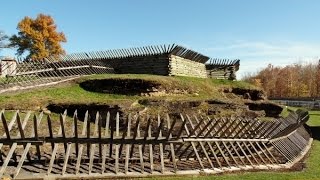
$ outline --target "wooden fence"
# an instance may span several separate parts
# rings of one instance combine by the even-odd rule
[[[1,66],[0,93],[8,90],[47,84],[64,81],[77,76],[95,74],[106,74],[110,73],[129,74],[148,74],[178,76],[189,76],[205,78],[219,78],[227,79],[230,75],[231,71],[236,72],[239,68],[239,60],[232,61],[212,59],[195,51],[188,49],[178,45],[173,44],[171,45],[149,46],[134,48],[110,50],[93,52],[72,54],[56,57],[51,57],[41,60],[31,60],[21,59],[8,61],[4,60]],[[208,64],[204,64],[208,61]]]
[[[3,135],[0,139],[1,160],[0,176],[10,176],[17,179],[52,178],[121,177],[129,177],[159,175],[214,173],[237,170],[289,168],[308,151],[312,139],[303,126],[309,117],[307,112],[299,111],[291,113],[287,118],[274,119],[269,121],[265,121],[254,119],[245,119],[238,117],[227,117],[213,118],[198,116],[179,115],[180,117],[159,116],[153,117],[149,116],[145,117],[134,114],[122,118],[119,113],[102,115],[97,112],[95,117],[91,117],[88,112],[83,115],[75,111],[72,117],[67,116],[67,111],[57,116],[53,115],[35,114],[31,112],[15,112],[9,122],[6,111],[2,110],[0,114]]]
[[[0,79],[0,90],[3,91],[10,90],[10,88],[19,88],[23,87],[34,86],[56,82],[67,80],[79,76],[84,75],[99,74],[114,73],[113,67],[112,67],[106,62],[99,60],[70,60],[66,61],[55,62],[43,61],[34,61],[28,62],[24,61],[16,64],[12,63],[2,68],[2,70],[10,69],[12,65],[16,66],[15,71],[10,71],[11,73]]]

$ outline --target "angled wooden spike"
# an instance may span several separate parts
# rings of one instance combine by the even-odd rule
[[[96,144],[90,144],[90,152],[89,167],[89,174],[91,174],[93,166],[94,158]],[[98,113],[97,111],[95,120],[94,133],[94,137],[96,137],[98,133],[99,117],[99,111]]]
[[[84,144],[80,144],[79,149],[79,151],[77,157],[76,167],[75,174],[77,175],[79,172],[81,161],[82,154],[83,152]],[[87,135],[86,134],[87,127],[88,121],[88,112],[87,110],[84,117],[84,121],[81,134],[83,136]]]
[[[75,139],[78,139],[78,121],[77,110],[75,110],[73,118],[74,123],[73,121],[74,131],[73,135]],[[75,145],[76,156],[78,156],[79,149],[79,145],[77,142]]]
[[[242,146],[239,142],[236,142],[236,144],[239,148],[241,150],[242,154],[244,154],[245,157],[252,167],[254,166],[254,165],[247,154],[244,150]]]
[[[125,174],[129,173],[128,172],[129,160],[129,156],[130,144],[126,144],[125,157]],[[128,115],[127,128],[127,138],[130,138],[131,120],[131,114]]]
[[[90,129],[91,124],[90,120],[91,121],[90,113],[89,115],[88,113],[88,120],[87,124],[86,128],[87,126],[86,135],[89,140],[90,138],[90,134],[91,130],[90,132],[91,127]],[[87,157],[90,157],[90,143],[88,143],[86,144],[87,152]]]
[[[166,139],[168,139],[172,137],[172,132],[174,127],[176,123],[176,118],[174,118],[172,123],[170,126],[170,118],[168,114],[167,113],[167,118],[168,128],[170,127],[169,131],[168,129],[168,134],[167,133]]]
[[[216,154],[215,150],[213,148],[211,143],[207,142],[208,145],[210,150],[214,157],[220,168],[222,168],[222,165],[219,159]],[[213,137],[213,133],[212,131],[216,126],[218,123],[219,122],[215,120],[215,122],[210,129],[209,126],[207,129],[208,131],[205,135],[206,138],[209,134]],[[214,120],[212,118],[212,120],[208,117],[206,118],[210,121]]]
[[[6,135],[7,139],[11,139],[10,134],[10,130],[8,126],[5,118],[3,112],[1,115],[1,118],[5,132],[5,137]]]
[[[66,171],[68,163],[70,153],[71,149],[71,147],[72,143],[68,143],[67,146],[67,150],[64,158],[64,162],[62,170],[62,175],[64,175]]]
[[[256,164],[260,165],[260,163],[259,163],[254,155],[249,147],[246,143],[247,142],[242,142],[242,143],[253,159],[256,163]]]
[[[126,129],[122,132],[122,138],[121,136],[122,142],[124,142],[125,138],[127,135],[128,128],[124,128]],[[121,160],[122,155],[122,151],[123,149],[124,143],[123,143],[120,144],[119,153],[119,157]],[[126,127],[128,127],[129,120],[129,116],[128,119],[127,118],[125,125],[126,123]]]
[[[115,161],[115,173],[118,174],[119,172],[119,144],[116,144],[115,147],[115,159],[114,157]],[[119,136],[119,112],[117,112],[116,117],[116,138],[120,137]]]
[[[37,141],[39,139],[38,134],[38,120],[36,116],[34,115],[33,121],[34,127],[34,137]],[[41,159],[41,155],[40,146],[38,145],[36,145],[38,159],[40,160]]]
[[[19,159],[19,164],[17,166],[16,171],[13,177],[14,179],[18,176],[22,166],[27,155],[31,146],[31,143],[28,143],[25,147],[25,148],[22,155],[21,156],[20,161]]]
[[[147,141],[148,133],[147,134],[150,124],[151,126],[151,117],[150,119],[149,115],[147,115],[147,125],[145,131],[143,143],[142,150],[143,155],[145,151],[145,147],[146,143],[145,142]]]
[[[25,137],[22,125],[20,118],[20,116],[18,113],[17,118],[17,123],[20,135],[20,136],[23,140]]]
[[[110,139],[109,152],[109,157],[112,158],[113,150],[113,143],[114,135],[115,123],[114,119],[112,122],[110,118],[110,137],[111,141]]]
[[[54,146],[50,160],[47,172],[47,176],[48,175],[51,173],[53,166],[56,156],[57,151],[58,149],[59,143],[55,143]],[[64,129],[63,131],[64,126],[62,126],[61,125],[62,124],[64,125],[65,117],[67,113],[67,111],[65,110],[63,115],[60,114],[59,118],[60,122],[60,127],[59,128],[58,135],[64,134],[63,133]]]
[[[177,170],[176,158],[175,154],[174,147],[173,143],[170,143],[170,145],[171,157],[174,169],[174,172],[177,172],[178,168]],[[167,135],[166,139],[172,138],[172,133],[171,135],[174,126],[176,122],[176,119],[174,119],[172,125],[170,123],[170,118],[168,114],[167,115],[167,121],[168,129],[170,126],[170,128]]]
[[[8,164],[11,159],[11,158],[14,153],[17,146],[17,143],[13,143],[8,153],[6,158],[1,167],[0,172],[0,177],[2,177],[2,176],[5,171]]]
[[[255,144],[255,146],[256,144],[259,149],[258,151],[263,153],[263,154],[268,160],[270,164],[274,164],[270,157],[269,158],[269,154],[268,156],[264,149],[260,146],[259,142],[254,142]]]
[[[61,115],[61,113],[59,117],[60,123],[60,125],[61,129],[60,127],[62,137],[65,138],[66,138],[65,129],[64,125],[65,121],[65,117],[66,119],[65,115]],[[65,152],[67,148],[67,144],[65,142],[64,144]]]
[[[213,170],[214,168],[213,164],[207,152],[205,147],[202,142],[197,143],[199,144],[202,150],[202,151],[205,155],[209,163]],[[187,116],[187,118],[190,124],[193,129],[195,128],[189,116]],[[203,121],[199,121],[197,117],[195,115],[195,118],[199,125],[199,122],[204,122],[204,119],[201,120]],[[195,131],[194,134],[195,132],[196,137],[199,137],[199,134],[196,134],[199,132]],[[202,132],[204,131],[200,129],[200,132]],[[198,127],[201,128],[201,125]],[[197,146],[196,149],[198,148]],[[209,124],[208,122],[207,124]],[[205,129],[204,127],[203,129]]]
[[[98,137],[100,140],[99,145],[99,160],[103,159],[102,158],[102,144],[100,142],[101,142],[102,134],[102,118],[103,117],[99,116],[98,125]]]
[[[230,141],[232,142],[229,142],[232,148],[230,148],[234,151],[232,152],[235,152],[238,157],[243,165],[245,166],[246,164],[243,159],[241,155],[239,154],[238,150],[234,145],[233,143],[235,142]]]
[[[138,145],[139,157],[140,161],[141,173],[144,173],[144,162],[142,150],[142,145],[140,144]],[[138,124],[137,129],[137,137],[140,138],[140,124]]]
[[[231,156],[231,158],[235,163],[239,168],[239,164],[236,160],[231,152],[230,148],[229,150],[227,143],[226,145],[226,142],[222,141],[222,143],[224,147],[227,151],[229,155],[230,158]]]
[[[201,166],[201,167],[203,171],[204,167],[200,157],[197,150],[195,145],[194,142],[190,142],[190,143],[193,148],[194,152],[196,156],[200,166]],[[188,136],[190,135],[190,133],[186,124],[184,124],[185,130]],[[181,116],[182,118],[184,117],[182,116]],[[182,119],[183,121],[185,120],[183,119]]]
[[[47,118],[48,127],[49,135],[50,138],[53,138],[53,136],[52,123],[50,115],[48,115]],[[51,145],[52,151],[54,147],[54,143],[52,141]]]
[[[132,137],[133,141],[136,140],[137,134],[138,130],[137,132],[140,122],[140,118],[141,117],[137,116],[135,127],[133,133],[133,139]],[[134,151],[133,153],[134,149],[134,144],[131,145],[130,156],[130,160],[132,158]]]
[[[153,148],[152,144],[149,144],[149,154],[150,158],[149,156],[150,160],[150,171],[152,174],[154,169],[153,160]],[[151,138],[152,137],[152,133],[151,126],[149,126],[148,131],[148,137]]]
[[[103,149],[102,165],[101,167],[102,171],[102,175],[104,173],[106,164],[107,147],[107,144],[104,144]],[[106,119],[106,123],[104,136],[106,139],[109,135],[110,118],[110,112],[108,112],[107,115]]]
[[[161,169],[161,173],[163,174],[165,170],[164,162],[163,145],[162,143],[159,144],[160,154],[160,159]],[[158,125],[159,133],[158,137],[156,137],[157,140],[159,136],[161,139],[162,137],[162,129],[161,131],[163,124],[163,120],[164,122],[163,117],[162,119],[158,113]]]

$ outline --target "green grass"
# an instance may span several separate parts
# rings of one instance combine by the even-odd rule
[[[182,100],[188,98],[188,100],[198,100],[211,98],[212,99],[223,99],[220,89],[231,87],[256,88],[248,83],[238,81],[218,80],[186,77],[171,77],[148,75],[131,75],[133,74],[115,75],[108,74],[106,75],[96,75],[84,77],[67,83],[49,87],[40,88],[36,90],[29,90],[19,93],[8,93],[0,96],[0,107],[8,109],[38,109],[41,107],[45,107],[51,103],[59,103],[82,104],[94,103],[101,104],[117,104],[128,103],[132,104],[134,101],[147,97],[136,96],[132,96],[113,94],[90,92],[83,89],[78,84],[86,80],[95,79],[117,78],[124,79],[142,79],[157,82],[167,89],[182,89],[191,93],[180,95],[170,95],[163,97],[151,97],[155,99],[177,100],[181,99]]]

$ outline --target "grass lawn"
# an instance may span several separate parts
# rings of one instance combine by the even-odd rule
[[[312,146],[311,151],[306,161],[306,167],[304,170],[297,172],[275,172],[277,171],[269,172],[248,172],[234,173],[221,175],[199,176],[190,177],[186,177],[160,178],[163,179],[192,179],[197,179],[220,180],[240,180],[244,179],[253,180],[253,179],[258,180],[304,180],[316,180],[320,179],[320,111],[309,111],[310,117],[309,121],[306,123],[313,129],[313,136],[314,140]]]
[[[174,89],[184,90],[189,93],[177,95],[167,95],[164,97],[148,97],[148,98],[172,100],[186,99],[191,100],[199,100],[211,98],[212,99],[224,99],[221,95],[221,89],[226,88],[234,87],[252,89],[257,89],[249,83],[238,81],[220,80],[186,77],[170,77],[150,75],[143,75],[123,74],[119,75],[113,74],[104,74],[102,75],[95,75],[83,77],[76,80],[70,81],[71,82],[48,87],[44,87],[33,90],[28,90],[17,93],[8,93],[0,95],[0,108],[11,109],[29,109],[34,110],[40,107],[45,107],[49,104],[53,103],[55,104],[59,103],[72,104],[86,104],[90,103],[105,104],[116,104],[127,103],[131,104],[136,101],[145,97],[135,95],[129,96],[130,95],[113,94],[99,93],[87,91],[80,87],[81,82],[92,79],[140,79],[160,83],[163,88],[170,90],[176,90]]]

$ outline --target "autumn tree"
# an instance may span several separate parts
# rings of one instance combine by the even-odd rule
[[[33,19],[29,17],[25,17],[19,22],[17,27],[18,31],[18,35],[13,35],[10,39],[10,46],[17,48],[17,55],[21,55],[26,52],[29,54],[25,58],[32,60],[40,60],[47,57],[52,56],[57,56],[65,53],[61,45],[61,42],[66,42],[66,38],[63,32],[57,32],[57,27],[55,23],[53,18],[49,15],[39,14],[37,18]]]
[[[320,81],[320,60],[318,65],[312,63],[306,64],[296,64],[288,65],[284,67],[276,67],[270,64],[265,68],[255,74],[245,76],[244,80],[263,88],[267,93],[269,97],[277,98],[282,97],[288,98],[289,97],[319,97]]]

